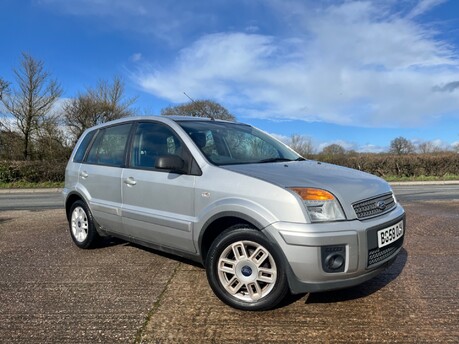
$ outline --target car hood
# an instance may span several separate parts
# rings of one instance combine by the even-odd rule
[[[356,170],[335,165],[310,160],[302,161],[275,163],[245,164],[221,166],[222,168],[253,177],[275,184],[285,188],[294,187],[309,187],[322,189],[333,193],[343,205],[349,205],[355,202],[359,201],[392,191],[388,183],[380,178],[370,174]]]

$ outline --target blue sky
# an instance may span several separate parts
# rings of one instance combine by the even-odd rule
[[[459,1],[425,0],[325,1],[291,0],[223,0],[205,1],[181,0],[0,0],[0,77],[13,81],[12,68],[17,68],[22,51],[45,62],[45,66],[64,88],[63,100],[76,96],[78,92],[95,85],[99,79],[109,79],[116,74],[125,78],[128,96],[139,96],[135,106],[143,113],[158,114],[162,108],[188,101],[183,91],[196,99],[211,99],[222,104],[240,120],[282,137],[298,134],[310,137],[317,149],[336,142],[348,149],[377,152],[386,149],[393,138],[403,136],[415,142],[432,141],[445,148],[459,142]]]

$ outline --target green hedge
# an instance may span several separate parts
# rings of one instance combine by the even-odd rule
[[[0,161],[0,182],[3,183],[26,182],[32,183],[47,182],[64,182],[66,162],[42,161]]]

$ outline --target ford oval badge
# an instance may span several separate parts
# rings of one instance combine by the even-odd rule
[[[386,204],[385,201],[381,200],[377,202],[375,203],[377,204],[375,204],[378,209],[383,210],[386,208]]]

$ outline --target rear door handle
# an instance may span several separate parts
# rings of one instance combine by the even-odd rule
[[[129,186],[133,186],[137,184],[135,183],[137,183],[133,177],[129,177],[123,181],[125,182],[124,183],[128,185]]]
[[[83,178],[81,179],[86,179],[89,175],[86,171],[82,171],[80,174],[80,176]]]

